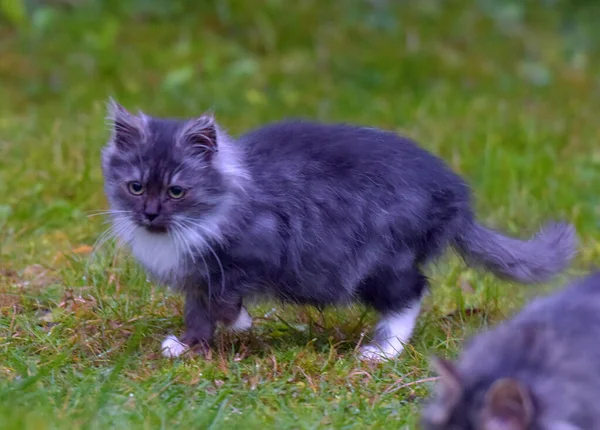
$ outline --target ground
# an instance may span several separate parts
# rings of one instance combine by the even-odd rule
[[[47,8],[31,1],[27,16],[19,13],[19,0],[0,3],[8,19],[0,27],[0,370],[0,421],[3,429],[148,428],[416,428],[421,404],[436,377],[428,365],[431,354],[454,357],[467,337],[513,314],[527,299],[555,288],[600,262],[599,208],[597,194],[600,182],[598,35],[591,19],[597,11],[592,2],[540,1],[469,1],[435,2],[283,0],[256,1],[154,2],[57,1]],[[107,138],[104,104],[113,95],[128,107],[159,115],[190,116],[211,109],[232,134],[284,117],[306,117],[326,121],[345,121],[390,129],[409,136],[442,157],[471,183],[482,223],[525,237],[549,219],[564,219],[576,224],[582,247],[571,269],[551,283],[526,287],[502,281],[467,267],[451,252],[427,269],[432,285],[412,342],[399,359],[382,364],[365,364],[355,358],[356,346],[368,340],[376,317],[362,308],[318,310],[265,303],[249,306],[256,323],[251,333],[221,334],[209,356],[169,360],[160,355],[161,340],[182,327],[182,299],[149,281],[124,250],[116,253],[111,244],[92,255],[94,243],[106,227],[102,216],[89,216],[106,208],[98,155]]]

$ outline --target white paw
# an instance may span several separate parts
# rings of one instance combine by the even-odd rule
[[[174,335],[168,335],[163,341],[161,345],[161,351],[163,356],[170,358],[174,358],[178,357],[188,350],[188,346],[179,341]]]
[[[396,358],[402,353],[405,344],[409,342],[419,313],[420,307],[419,301],[400,311],[387,314],[382,317],[376,326],[375,335],[376,342],[366,345],[360,349],[360,359],[365,361],[380,362]]]
[[[236,320],[230,325],[228,327],[229,330],[236,332],[244,331],[250,329],[252,326],[252,318],[249,314],[246,308],[242,307],[240,312]]]
[[[383,362],[387,360],[393,359],[397,357],[402,353],[403,347],[397,343],[394,344],[385,342],[383,346],[376,344],[370,344],[360,348],[359,353],[359,357],[362,361],[375,362]]]

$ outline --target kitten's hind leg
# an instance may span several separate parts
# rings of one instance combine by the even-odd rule
[[[367,361],[382,361],[391,359],[396,357],[402,353],[404,347],[409,341],[412,335],[420,309],[420,302],[416,302],[401,311],[392,312],[382,316],[375,329],[375,334],[373,342],[361,348],[360,353],[360,359]]]
[[[376,275],[366,280],[361,287],[361,295],[364,301],[380,312],[381,318],[376,327],[373,342],[361,348],[360,353],[360,358],[367,361],[382,361],[394,358],[401,354],[405,345],[409,342],[415,327],[420,308],[421,297],[427,286],[427,281],[417,268],[399,271],[390,269],[379,270]]]

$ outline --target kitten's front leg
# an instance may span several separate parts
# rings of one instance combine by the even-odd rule
[[[213,337],[215,328],[215,323],[212,319],[208,310],[205,297],[198,291],[188,291],[185,298],[184,315],[184,321],[186,329],[180,339],[173,335],[169,335],[162,343],[161,347],[163,356],[172,358],[177,357],[185,353],[191,348],[198,346],[207,347]]]
[[[184,315],[186,330],[182,337],[178,339],[172,335],[168,336],[162,343],[162,354],[167,357],[178,357],[195,346],[208,347],[213,338],[217,322],[220,322],[233,331],[241,331],[249,329],[252,324],[252,319],[242,304],[241,298],[233,297],[225,297],[213,298],[207,304],[207,297],[197,292],[186,293],[185,311]]]

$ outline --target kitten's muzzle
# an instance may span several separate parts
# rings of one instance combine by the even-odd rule
[[[149,232],[156,233],[164,233],[167,231],[167,227],[164,221],[164,217],[160,217],[158,213],[147,213],[145,212],[142,220],[141,221],[142,226],[146,228]]]

